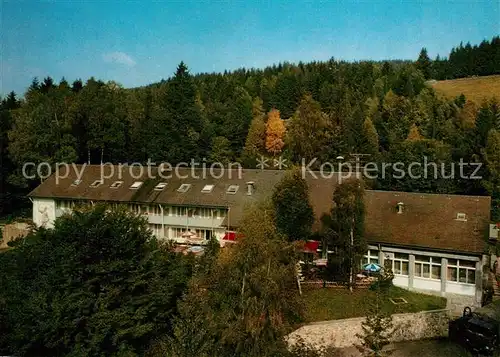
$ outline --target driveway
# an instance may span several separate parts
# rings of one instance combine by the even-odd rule
[[[445,339],[441,339],[439,340],[427,340],[398,343],[390,346],[390,349],[394,352],[389,356],[394,357],[451,357],[471,357],[472,355],[459,346]],[[356,348],[347,348],[342,350],[343,354],[342,357],[360,357],[362,356]]]

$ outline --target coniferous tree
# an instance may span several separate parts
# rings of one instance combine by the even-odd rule
[[[196,104],[197,96],[195,84],[187,66],[182,61],[177,68],[175,75],[168,84],[166,97],[164,100],[163,107],[166,116],[164,120],[165,126],[165,130],[164,135],[169,136],[163,148],[165,157],[174,164],[182,161],[187,162],[198,157],[199,153],[198,143],[203,126],[203,121],[199,108]]]
[[[427,49],[426,48],[422,48],[420,52],[419,56],[416,62],[416,66],[422,73],[425,79],[430,79],[432,74],[432,62],[429,57],[427,53]]]

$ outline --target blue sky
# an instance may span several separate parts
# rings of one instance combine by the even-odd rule
[[[89,0],[30,1],[12,1],[0,0],[0,58],[1,62],[0,93],[4,94],[12,90],[22,94],[34,76],[41,78],[49,75],[58,81],[64,76],[69,81],[79,78],[85,80],[92,76],[104,80],[114,80],[128,87],[143,85],[170,77],[180,60],[185,61],[193,73],[230,70],[242,67],[261,67],[282,61],[292,62],[328,59],[332,57],[350,60],[373,59],[415,59],[421,47],[427,47],[431,57],[448,54],[452,46],[469,41],[473,44],[500,34],[500,1],[376,1],[273,1],[263,2],[238,0],[230,1],[166,1],[156,2]]]

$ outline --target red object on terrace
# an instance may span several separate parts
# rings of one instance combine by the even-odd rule
[[[224,238],[223,236],[223,240],[235,241],[236,239],[236,232],[226,232]]]
[[[304,246],[304,252],[316,253],[320,243],[319,241],[309,240],[311,241],[307,241]]]

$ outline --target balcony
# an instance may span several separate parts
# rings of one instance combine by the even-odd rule
[[[153,224],[163,224],[169,226],[184,226],[204,228],[217,228],[222,227],[221,225],[224,219],[222,218],[201,217],[173,216],[166,216],[150,214],[144,214],[143,216],[148,218],[148,223]]]

